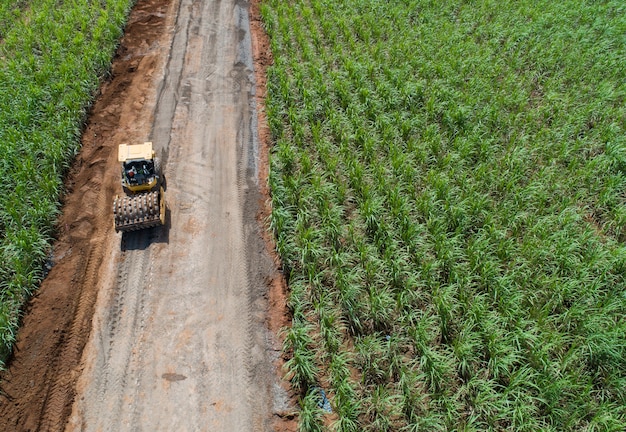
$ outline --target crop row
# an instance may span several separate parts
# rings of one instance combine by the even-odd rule
[[[80,145],[80,136],[88,108],[95,95],[100,80],[107,72],[130,8],[134,2],[130,0],[46,0],[34,2],[19,1],[3,1],[0,7],[0,154],[0,235],[0,367],[13,346],[21,306],[42,279],[59,206],[58,202],[62,191],[62,178]]]
[[[292,328],[286,329],[287,375],[302,394],[301,429],[320,430],[327,421],[317,403],[319,387],[326,388],[335,414],[332,430],[560,430],[585,429],[619,430],[626,420],[625,326],[621,311],[625,310],[626,237],[624,99],[626,93],[624,71],[618,60],[625,50],[618,37],[626,25],[619,2],[589,5],[572,2],[476,2],[471,6],[456,3],[305,0],[292,2],[267,1],[262,12],[276,62],[269,72],[267,110],[275,142],[270,177],[273,206],[271,221],[291,291]]]

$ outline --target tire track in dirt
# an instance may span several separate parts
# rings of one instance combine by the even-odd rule
[[[180,85],[181,75],[175,72],[182,68],[183,58],[179,53],[185,52],[188,39],[189,16],[189,12],[183,8],[183,3],[179,0],[174,0],[171,8],[175,11],[175,19],[173,25],[174,33],[169,48],[170,54],[167,59],[163,79],[158,82],[156,93],[157,102],[156,106],[163,107],[153,113],[154,120],[151,132],[152,138],[160,147],[154,149],[161,154],[163,167],[166,168],[169,146],[178,96],[177,91]]]
[[[79,364],[86,341],[85,328],[90,328],[96,297],[88,290],[81,290],[79,294],[75,309],[71,315],[73,319],[68,334],[64,340],[60,349],[60,355],[53,359],[53,369],[58,375],[47,395],[41,420],[40,430],[60,430],[64,428],[65,420],[71,411],[71,405],[74,396],[72,392],[75,378],[74,368]],[[96,285],[100,269],[100,258],[103,254],[102,229],[98,229],[93,236],[94,240],[88,253],[85,268],[76,272],[77,283],[82,286],[92,287]],[[107,198],[106,194],[99,194],[98,204],[95,208],[99,214],[95,216],[104,217],[100,209],[105,208]],[[97,190],[100,186],[94,181],[88,183],[88,190]]]
[[[127,372],[132,369],[135,360],[134,355],[141,352],[142,339],[136,336],[140,335],[145,327],[146,318],[145,313],[145,292],[150,289],[150,284],[145,284],[140,276],[150,274],[149,263],[150,256],[146,254],[139,255],[123,252],[121,259],[116,287],[118,294],[115,298],[118,304],[119,314],[116,327],[109,330],[112,340],[111,348],[104,364],[103,371],[108,374],[113,373],[113,378],[106,387],[124,389],[133,386],[128,381],[134,377]],[[114,398],[110,402],[101,398],[102,406],[110,406],[114,412],[119,412],[127,402],[120,398]],[[134,237],[139,237],[140,242],[145,233],[140,233],[128,233]],[[120,430],[120,424],[111,424],[112,430]]]
[[[246,102],[252,115],[239,118],[237,140],[240,165],[237,180],[237,188],[239,192],[239,199],[243,204],[243,213],[249,217],[259,211],[255,204],[251,206],[249,197],[259,190],[258,166],[258,136],[257,132],[254,69],[251,51],[252,47],[248,11],[241,2],[236,11],[237,28],[239,28],[238,55],[232,75],[235,92],[239,92],[239,97]],[[250,248],[243,252],[240,271],[248,274],[245,296],[246,319],[245,330],[247,337],[242,354],[248,383],[254,383],[259,370],[266,368],[267,354],[260,351],[272,346],[268,337],[257,330],[260,320],[264,320],[267,307],[259,297],[259,291],[253,286],[258,276],[248,264],[256,261],[251,251],[262,255],[261,251]],[[246,387],[247,402],[252,412],[252,430],[263,430],[268,427],[266,413],[272,410],[272,403],[257,396],[258,387],[250,385]],[[241,244],[255,245],[254,239],[262,238],[258,224],[247,225],[241,233]],[[269,256],[265,266],[270,266]],[[258,198],[253,202],[258,205]],[[272,389],[266,390],[271,394]],[[261,246],[257,241],[256,246]]]

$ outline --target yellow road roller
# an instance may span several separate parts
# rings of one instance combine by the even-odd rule
[[[160,161],[157,157],[151,142],[146,142],[142,144],[120,144],[118,150],[118,160],[121,164],[121,183],[125,195],[117,195],[113,203],[114,225],[116,232],[121,232],[133,231],[163,225],[165,221],[165,205],[164,192],[161,179],[161,170]]]

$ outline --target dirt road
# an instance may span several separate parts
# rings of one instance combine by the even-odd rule
[[[276,367],[280,345],[273,330],[281,319],[268,318],[270,285],[276,280],[276,265],[267,252],[258,219],[262,197],[259,191],[259,145],[248,2],[231,0],[139,0],[133,13],[109,82],[95,105],[84,138],[84,149],[72,174],[52,271],[29,308],[13,360],[2,378],[0,430],[135,431],[239,431],[290,430],[290,423],[277,426],[276,419],[292,408]],[[168,213],[166,226],[124,235],[113,233],[109,203],[120,190],[116,157],[117,143],[151,140],[163,159]]]

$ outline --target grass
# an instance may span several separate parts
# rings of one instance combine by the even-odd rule
[[[326,389],[337,417],[328,427],[332,430],[622,430],[626,421],[626,292],[626,107],[626,73],[621,61],[625,56],[626,10],[621,2],[476,1],[408,2],[309,0],[286,2],[266,0],[262,12],[275,62],[269,72],[267,110],[274,141],[270,180],[273,207],[271,221],[289,285],[293,325],[286,338],[287,376],[302,394],[301,430],[316,430],[324,420],[311,405],[310,388],[320,386]]]
[[[133,0],[104,0],[97,2],[85,0],[45,0],[37,2],[10,0],[0,4],[0,144],[2,157],[0,161],[0,288],[0,369],[10,352],[15,339],[21,307],[41,282],[58,212],[63,176],[80,147],[80,136],[88,108],[94,97],[101,78],[107,73]]]

